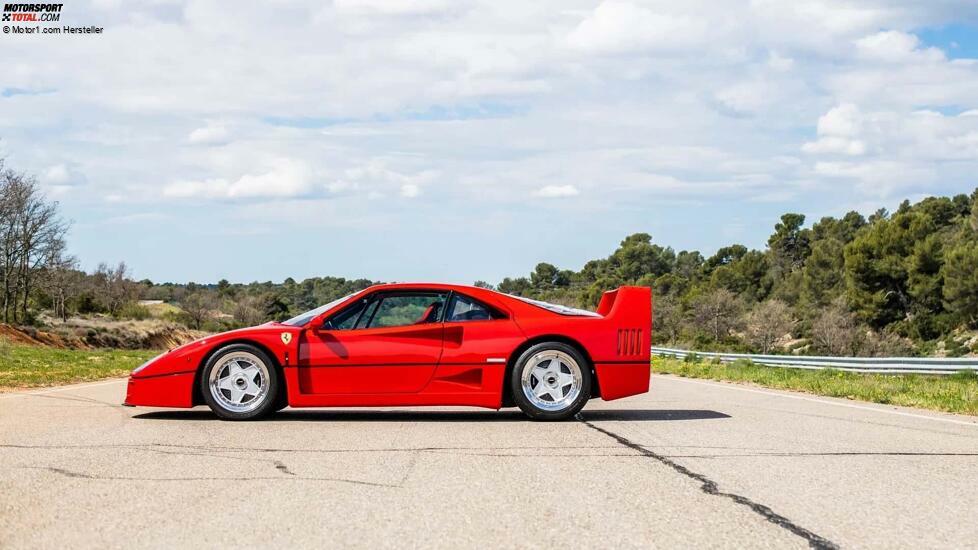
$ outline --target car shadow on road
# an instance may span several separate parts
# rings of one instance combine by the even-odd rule
[[[498,411],[416,411],[380,410],[321,410],[285,409],[258,422],[292,421],[389,422],[528,422],[529,420],[522,412],[510,410]],[[580,415],[587,421],[670,421],[715,419],[730,418],[727,414],[710,410],[687,410],[609,409],[585,410]],[[188,421],[219,420],[210,410],[156,411],[134,415],[133,418],[143,420],[183,420]]]

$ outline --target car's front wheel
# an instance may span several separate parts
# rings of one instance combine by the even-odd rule
[[[581,410],[590,396],[591,376],[587,362],[575,348],[561,342],[544,342],[531,347],[520,355],[512,372],[510,382],[513,399],[522,411],[534,420],[563,420],[571,417]]]
[[[219,418],[230,420],[246,420],[260,417],[273,411],[277,402],[279,383],[277,373],[270,358],[262,350],[247,344],[233,344],[220,349],[206,362],[200,378],[201,392],[206,403]]]

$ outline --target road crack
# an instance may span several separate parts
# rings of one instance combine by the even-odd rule
[[[285,472],[289,476],[259,476],[225,477],[194,476],[180,477],[146,477],[132,476],[98,475],[74,471],[61,468],[46,466],[21,466],[22,469],[39,470],[47,471],[64,477],[97,481],[123,481],[130,482],[134,481],[155,482],[191,482],[214,481],[222,482],[235,481],[254,481],[258,480],[279,481],[285,480],[331,482],[386,488],[399,489],[399,487],[394,485],[339,478],[297,476],[286,468]]]
[[[274,464],[276,469],[287,475],[295,476],[295,473],[290,470],[287,465],[280,461],[275,461]]]
[[[588,421],[580,413],[575,417],[588,427],[615,440],[620,444],[634,450],[667,466],[685,476],[701,483],[700,489],[705,494],[727,498],[741,505],[745,506],[768,521],[806,540],[811,548],[822,550],[838,549],[839,545],[807,529],[798,525],[789,519],[775,512],[767,506],[756,502],[747,497],[733,493],[720,491],[717,483],[704,475],[696,472],[623,436],[600,427]]]

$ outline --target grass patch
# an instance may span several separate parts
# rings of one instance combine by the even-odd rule
[[[978,415],[978,374],[967,372],[949,376],[921,375],[886,375],[854,373],[834,370],[811,370],[761,366],[745,361],[724,364],[702,361],[685,362],[673,359],[655,358],[652,363],[653,372],[696,378],[703,378],[751,383],[771,388],[800,391],[820,395],[964,414]]]
[[[0,345],[0,390],[68,384],[126,375],[137,366],[161,352],[150,350],[71,350],[14,344]]]

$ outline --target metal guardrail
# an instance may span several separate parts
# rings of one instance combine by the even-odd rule
[[[708,360],[718,360],[725,363],[741,360],[747,360],[756,364],[777,367],[812,369],[834,369],[853,372],[887,374],[931,374],[940,375],[953,374],[960,371],[978,371],[978,358],[927,358],[909,357],[887,358],[865,357],[834,357],[724,353],[703,352],[659,347],[652,347],[652,356],[669,357],[683,359],[690,354]]]

